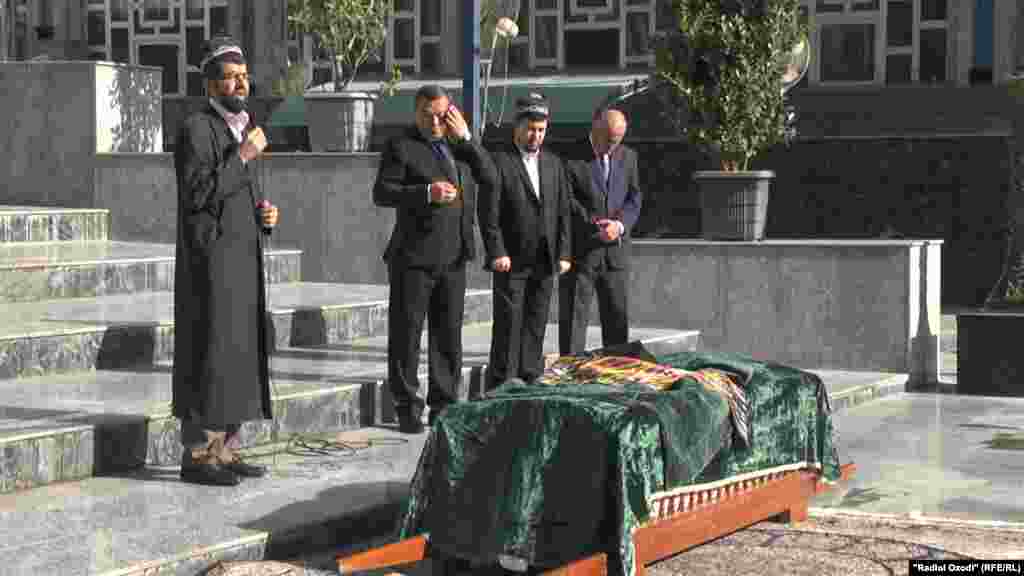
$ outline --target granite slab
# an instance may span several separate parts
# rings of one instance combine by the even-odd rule
[[[884,514],[993,522],[1024,522],[1024,497],[1021,493],[1024,463],[1020,453],[1024,446],[1024,399],[933,394],[906,393],[897,394],[842,411],[836,415],[840,454],[859,465],[856,474],[841,490],[818,496],[813,503],[818,507]]]
[[[909,375],[905,374],[878,372],[859,372],[836,370],[809,369],[809,371],[818,375],[822,380],[829,393],[832,409],[837,412],[880,398],[894,394],[906,392]]]
[[[104,241],[110,239],[110,212],[105,209],[85,209],[9,206],[0,206],[0,246],[16,243],[91,241]]]
[[[363,429],[329,437],[355,448],[317,456],[283,452],[285,446],[277,446],[278,454],[248,458],[271,467],[266,478],[247,480],[239,487],[213,488],[180,483],[175,468],[154,467],[117,477],[96,478],[0,496],[0,526],[10,528],[0,549],[0,574],[98,574],[107,576],[137,574],[167,574],[195,576],[222,559],[237,559],[238,550],[248,550],[250,556],[262,554],[268,538],[281,544],[316,532],[329,533],[334,521],[398,502],[404,495],[426,436],[400,436],[386,429]]]
[[[132,473],[47,486],[0,496],[0,527],[18,527],[0,547],[0,574],[169,574],[194,576],[222,559],[283,559],[314,550],[358,548],[368,539],[389,534],[398,502],[404,497],[426,435],[398,436],[387,427],[363,428],[330,436],[338,450],[326,453],[299,446],[265,445],[248,451],[248,458],[272,467],[267,478],[248,481],[237,488],[210,488],[181,484],[173,467],[151,466]],[[859,425],[842,425],[843,452],[859,464],[858,474],[874,475],[881,465],[880,455],[888,449],[887,440],[876,442],[865,435],[887,433],[884,422],[871,423],[858,416]],[[833,390],[871,380],[875,376],[819,371]],[[917,436],[901,428],[900,432],[908,440]],[[890,400],[883,400],[858,409],[863,410]],[[829,503],[818,498],[817,505],[827,507]]]
[[[483,321],[478,323],[465,325],[463,331],[463,347],[464,363],[471,364],[486,363],[490,353],[493,322]],[[699,336],[699,331],[638,327],[630,327],[630,339],[653,344],[665,341],[673,341],[677,339],[692,340],[695,346]],[[369,353],[382,354],[386,359],[387,335],[368,338],[361,338],[335,348]],[[547,324],[543,348],[545,354],[559,353],[558,324]],[[586,349],[596,349],[602,347],[600,326],[589,326],[585,342]],[[425,328],[420,340],[421,354],[425,354],[427,347],[428,332]]]
[[[175,464],[181,459],[180,422],[171,415],[171,380],[168,372],[124,372],[98,371],[93,373],[71,374],[41,378],[0,381],[0,394],[5,399],[0,411],[0,492],[7,492],[56,482],[133,469],[144,463],[163,465]],[[374,423],[365,419],[362,408],[376,391],[373,386],[345,381],[341,378],[319,378],[309,375],[300,381],[275,376],[271,382],[274,419],[245,422],[240,437],[243,446],[261,445],[300,435],[353,429]]]
[[[50,301],[0,304],[0,377],[5,378],[99,368],[120,368],[154,364],[173,357],[173,292],[151,292]],[[275,341],[278,347],[336,344],[360,337],[386,334],[387,320],[386,286],[284,283],[270,285],[268,306],[272,314]],[[491,291],[479,290],[466,293],[465,323],[477,322],[491,317]]]
[[[0,244],[0,302],[26,302],[66,298],[78,298],[152,291],[172,291],[174,287],[175,245],[119,242],[56,242],[43,244],[23,243]],[[269,283],[299,282],[301,270],[301,251],[290,249],[276,249],[265,251],[265,276]]]

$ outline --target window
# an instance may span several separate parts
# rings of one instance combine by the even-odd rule
[[[90,59],[136,64],[156,65],[163,68],[163,92],[170,95],[202,95],[205,84],[198,68],[204,43],[211,36],[227,32],[227,0],[185,0],[173,3],[168,0],[87,0],[85,28]]]
[[[665,27],[673,16],[670,3],[663,0],[526,0],[522,4],[529,7],[532,15],[532,35],[529,40],[531,68],[545,68],[562,69],[577,65],[610,68],[649,67],[654,64],[651,41],[659,27]]]
[[[872,82],[875,77],[875,52],[874,54],[876,24],[866,23],[864,24],[829,24],[822,27],[820,44],[821,62],[821,82]]]
[[[948,0],[802,0],[811,26],[811,39],[817,58],[808,75],[810,83],[820,85],[945,83],[949,77]]]

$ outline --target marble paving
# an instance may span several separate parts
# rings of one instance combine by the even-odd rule
[[[318,529],[329,532],[332,522],[402,499],[426,435],[402,437],[386,429],[366,429],[348,432],[337,438],[363,449],[320,456],[283,454],[254,459],[270,466],[270,475],[232,488],[214,488],[183,484],[178,479],[176,469],[155,467],[116,477],[95,478],[0,496],[0,526],[9,527],[0,546],[0,575],[85,574],[106,575],[156,573],[194,576],[224,557],[223,553],[254,544],[258,554],[268,539],[282,541]]]
[[[397,505],[405,495],[425,436],[398,436],[387,428],[365,428],[333,436],[349,449],[323,455],[295,446],[282,453],[279,446],[263,446],[249,450],[249,458],[271,466],[269,477],[248,482],[237,488],[214,489],[180,484],[174,468],[152,466],[137,472],[54,485],[0,496],[0,526],[20,526],[0,546],[0,574],[143,574],[143,566],[159,574],[194,575],[224,557],[285,558],[299,550],[311,551],[310,543],[335,549],[389,532],[387,516],[361,531],[342,530],[384,504]],[[863,428],[847,426],[848,417],[841,427],[844,455],[858,462],[862,476],[874,475],[882,444],[864,445],[865,452],[857,453],[856,445],[865,440]],[[869,377],[846,375],[831,383],[857,383]],[[860,407],[867,410],[885,400]]]
[[[890,396],[840,412],[836,419],[840,437],[840,451],[859,466],[857,474],[843,491],[820,497],[819,507],[850,509],[868,513],[904,514],[986,521],[1024,522],[1024,457],[1024,399],[907,393]]]

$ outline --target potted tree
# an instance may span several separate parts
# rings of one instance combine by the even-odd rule
[[[1005,243],[1004,261],[1001,275],[984,301],[983,307],[987,309],[1024,309],[1024,240],[1019,235],[1022,208],[1017,200],[1024,191],[1024,150],[1019,145],[1012,151],[1013,163],[1012,167],[1013,183],[1007,203],[1008,213],[1006,223],[1001,230]],[[1010,75],[1005,84],[1010,106],[1017,107],[1024,102],[1024,69],[1019,69]],[[1019,134],[1023,126],[1019,115],[1014,116],[1014,131]]]
[[[391,78],[383,84],[380,92],[348,90],[362,65],[382,48],[387,35],[393,0],[289,0],[289,22],[295,25],[298,31],[311,34],[328,53],[334,68],[333,91],[305,92],[306,118],[312,151],[365,151],[369,149],[374,106],[374,102],[380,93],[391,94],[400,77],[398,66],[393,67]]]
[[[810,54],[806,22],[801,17],[799,0],[672,0],[677,24],[656,48],[656,78],[668,91],[673,109],[685,111],[676,124],[689,140],[718,163],[720,170],[698,171],[693,176],[700,193],[702,237],[719,240],[763,240],[769,193],[775,172],[768,170],[750,170],[751,159],[776,144],[793,138],[795,115],[785,98],[786,90],[797,84],[807,69]]]

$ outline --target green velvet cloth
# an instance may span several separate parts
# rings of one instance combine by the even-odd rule
[[[712,367],[740,374],[751,401],[748,442],[732,443],[734,429],[727,397],[685,377],[668,391],[656,392],[645,386],[627,383],[613,386],[582,381],[572,385],[528,385],[512,380],[480,400],[449,407],[434,424],[419,462],[400,527],[400,538],[429,532],[433,549],[448,555],[491,564],[502,554],[523,558],[533,567],[553,567],[597,551],[609,552],[611,573],[634,574],[632,531],[649,518],[648,499],[655,492],[747,471],[807,460],[822,464],[826,478],[838,478],[838,463],[832,441],[827,396],[819,379],[807,373],[734,355],[686,352],[658,358],[659,363],[689,370]]]

